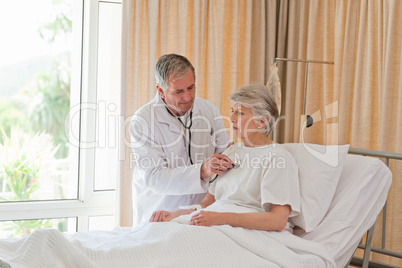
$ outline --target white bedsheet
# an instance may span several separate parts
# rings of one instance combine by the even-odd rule
[[[231,227],[226,225],[222,226],[208,227],[193,226],[170,222],[168,223],[152,223],[132,228],[118,228],[112,231],[95,231],[79,233],[72,235],[63,235],[55,230],[38,230],[25,238],[0,240],[0,257],[14,268],[25,267],[72,267],[76,268],[107,267],[117,268],[132,267],[294,267],[335,267],[334,260],[324,247],[317,243],[300,238],[286,231],[278,232],[270,232]]]

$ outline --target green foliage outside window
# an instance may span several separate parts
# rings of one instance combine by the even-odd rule
[[[61,177],[68,155],[68,141],[66,135],[68,131],[65,121],[70,106],[70,55],[66,52],[53,59],[51,71],[47,72],[39,72],[34,75],[33,79],[20,88],[13,97],[0,100],[0,202],[13,201],[26,201],[40,198],[34,196],[41,187],[48,187],[49,183],[55,185]],[[59,10],[51,21],[38,29],[38,33],[47,43],[51,44],[61,35],[70,34],[72,30],[71,9],[66,0],[53,0],[54,9]],[[24,235],[34,229],[52,227],[51,220],[29,220],[27,221],[15,221],[1,227],[14,232],[13,236]]]

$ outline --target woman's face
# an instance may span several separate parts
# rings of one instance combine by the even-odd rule
[[[234,103],[231,108],[231,113],[232,113],[230,118],[231,124],[233,130],[234,136],[240,139],[244,142],[249,141],[252,136],[256,134],[261,132],[257,127],[261,127],[253,114],[251,109],[244,106],[239,103]]]

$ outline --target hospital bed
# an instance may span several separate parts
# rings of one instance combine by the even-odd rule
[[[286,144],[284,145],[294,156],[298,164],[302,195],[307,200],[315,199],[311,226],[290,228],[281,232],[270,232],[223,226],[206,227],[186,225],[172,222],[143,224],[134,228],[120,227],[110,231],[93,231],[64,235],[55,230],[39,230],[24,238],[0,240],[0,267],[79,267],[267,267],[342,267],[347,266],[366,231],[370,229],[365,247],[366,252],[362,261],[364,266],[369,263],[368,254],[376,249],[370,248],[373,226],[377,216],[384,207],[391,184],[391,171],[381,160],[371,157],[365,157],[358,154],[396,159],[402,159],[402,154],[380,154],[375,152],[350,149],[346,146],[326,146],[306,144]],[[310,220],[308,218],[291,220],[290,224],[296,224],[300,220],[305,224]],[[308,213],[308,209],[304,207],[304,212]],[[359,262],[356,258],[351,262]],[[309,227],[314,229],[306,232]]]
[[[372,247],[375,223],[367,232],[365,239],[365,243],[363,243],[363,240],[360,241],[357,248],[364,250],[363,258],[360,258],[352,256],[346,267],[350,264],[354,266],[363,267],[363,268],[370,267],[384,268],[389,266],[379,262],[374,261],[370,261],[369,257],[371,252],[375,252],[381,254],[397,258],[402,259],[402,253],[398,252],[392,251],[385,249],[386,232],[387,210],[387,206],[386,202],[382,211],[381,238],[381,247]],[[350,154],[351,154],[375,157],[383,159],[387,167],[389,166],[391,160],[402,160],[402,154],[385,152],[352,148],[348,150]]]

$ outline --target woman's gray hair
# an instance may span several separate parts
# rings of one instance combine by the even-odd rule
[[[187,74],[189,67],[192,71],[194,78],[195,82],[195,69],[187,58],[183,56],[175,54],[167,54],[160,57],[156,63],[155,72],[156,83],[161,87],[164,92],[166,92],[168,85],[169,80],[172,79],[173,81],[179,79],[183,77]]]
[[[267,124],[262,128],[262,133],[268,136],[274,128],[277,120],[279,116],[279,113],[276,102],[273,96],[269,91],[268,88],[263,85],[254,84],[256,85],[247,85],[242,87],[229,98],[232,103],[239,103],[244,106],[251,109],[256,119],[263,119],[267,120]]]

